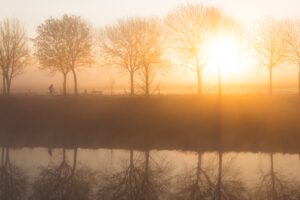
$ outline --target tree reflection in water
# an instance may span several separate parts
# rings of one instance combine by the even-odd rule
[[[161,156],[161,154],[157,155],[155,151],[147,150],[143,152],[134,151],[133,149],[128,152],[128,159],[116,168],[111,167],[100,173],[87,167],[78,166],[77,161],[77,147],[73,151],[73,158],[70,162],[66,157],[66,149],[62,150],[62,157],[58,164],[51,163],[44,167],[40,167],[39,172],[34,180],[32,184],[28,184],[28,179],[24,172],[21,168],[14,165],[10,158],[10,148],[2,148],[0,154],[0,200],[21,200],[25,199],[34,200],[201,200],[248,200],[252,199],[259,200],[300,200],[300,181],[295,177],[284,176],[276,167],[276,162],[274,162],[274,154],[270,153],[270,165],[266,171],[262,171],[260,180],[256,187],[246,188],[241,178],[239,169],[236,167],[235,156],[229,153],[225,153],[221,151],[214,155],[210,153],[198,152],[194,168],[190,168],[180,175],[173,170],[169,154],[167,158],[170,162],[166,162]],[[52,151],[47,151],[51,155]]]
[[[258,200],[299,200],[300,198],[300,183],[294,179],[290,177],[285,176],[275,170],[274,163],[274,154],[270,152],[270,169],[266,172],[261,171],[261,178],[260,183],[259,183],[253,196]]]
[[[77,169],[77,150],[75,147],[74,151],[73,166],[70,165],[66,160],[65,149],[63,149],[63,159],[60,165],[55,165],[51,164],[45,167],[40,167],[40,172],[38,176],[32,185],[32,192],[30,200],[87,200],[92,199],[92,187],[95,182],[95,174],[90,169],[86,167]]]
[[[133,154],[133,149],[130,152],[130,163],[125,163],[120,171],[110,171],[102,173],[101,178],[101,183],[98,191],[97,196],[99,200],[153,200],[164,199],[163,196],[166,192],[169,187],[170,180],[168,176],[169,169],[165,163],[157,163],[150,155],[150,151],[146,150],[144,153],[144,159],[141,160],[137,159],[135,161]]]
[[[10,157],[9,148],[2,148],[1,164],[0,169],[0,200],[21,200],[26,199],[27,179],[26,175],[25,177],[25,172],[19,167],[10,162]]]
[[[229,158],[223,159],[222,173],[220,178],[218,162],[212,159],[207,160],[204,164],[202,160],[203,155],[201,151],[197,153],[198,159],[196,169],[189,170],[178,176],[177,183],[176,182],[177,188],[176,199],[193,200],[198,200],[202,199],[213,200],[219,198],[223,200],[241,200],[246,199],[246,189],[239,175],[239,171],[234,168],[233,164],[234,158]],[[220,197],[218,194],[218,190],[220,184]]]

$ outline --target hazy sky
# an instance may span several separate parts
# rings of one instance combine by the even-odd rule
[[[89,21],[97,27],[100,27],[108,24],[119,18],[130,16],[146,16],[150,15],[163,16],[169,11],[182,3],[197,2],[203,2],[207,4],[219,5],[225,11],[241,21],[250,24],[254,22],[259,18],[266,15],[272,15],[278,17],[292,17],[296,16],[300,17],[300,0],[200,0],[196,1],[178,0],[0,0],[0,18],[7,17],[15,17],[20,19],[24,24],[30,37],[35,37],[35,28],[50,16],[59,17],[66,13],[80,15]],[[44,72],[40,72],[34,68],[29,68],[25,74],[17,78],[12,90],[23,89],[30,89],[35,90],[45,88],[53,81],[60,87],[57,77],[50,77]],[[80,74],[79,80],[82,82],[81,87],[100,88],[106,87],[109,81],[106,75],[103,79],[103,69],[92,69],[94,70],[85,71]],[[287,71],[281,73],[289,74],[293,69]],[[297,77],[290,78],[296,81]],[[264,74],[266,72],[262,70],[260,73]],[[172,76],[172,72],[170,72],[168,76]],[[88,81],[86,80],[88,76]]]
[[[196,0],[192,1],[182,0],[0,0],[0,17],[18,17],[24,22],[30,35],[34,34],[35,27],[50,16],[58,17],[65,13],[80,15],[89,20],[97,26],[109,23],[116,19],[126,16],[147,15],[154,15],[163,16],[170,10],[180,4],[190,2],[202,2],[209,4],[220,5],[224,10],[243,21],[253,21],[262,16],[267,15],[272,15],[280,17],[291,16],[300,16],[299,8],[300,4],[300,0]]]

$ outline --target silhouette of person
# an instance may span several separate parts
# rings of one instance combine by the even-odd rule
[[[52,97],[54,94],[54,88],[53,84],[51,84],[48,89],[49,89],[49,92]]]

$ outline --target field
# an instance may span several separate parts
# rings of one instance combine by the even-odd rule
[[[141,97],[109,96],[89,97],[66,97],[26,96],[16,96],[8,98],[0,98],[0,146],[21,147],[35,147],[39,146],[50,147],[77,147],[86,148],[165,149],[214,151],[235,151],[300,153],[300,98],[296,96],[230,95],[224,95],[221,99],[213,95],[206,95],[202,97],[190,96],[170,96],[154,96],[149,98]]]

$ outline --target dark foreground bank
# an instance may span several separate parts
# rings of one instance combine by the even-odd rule
[[[214,96],[205,96],[201,98],[193,96],[163,96],[146,98],[140,97],[104,97],[70,97],[66,98],[58,97],[22,97],[0,98],[0,146],[25,147],[43,146],[56,147],[109,148],[160,149],[175,149],[213,151],[217,150],[230,151],[253,151],[296,153],[300,152],[300,98],[295,96],[223,96],[221,100]]]

